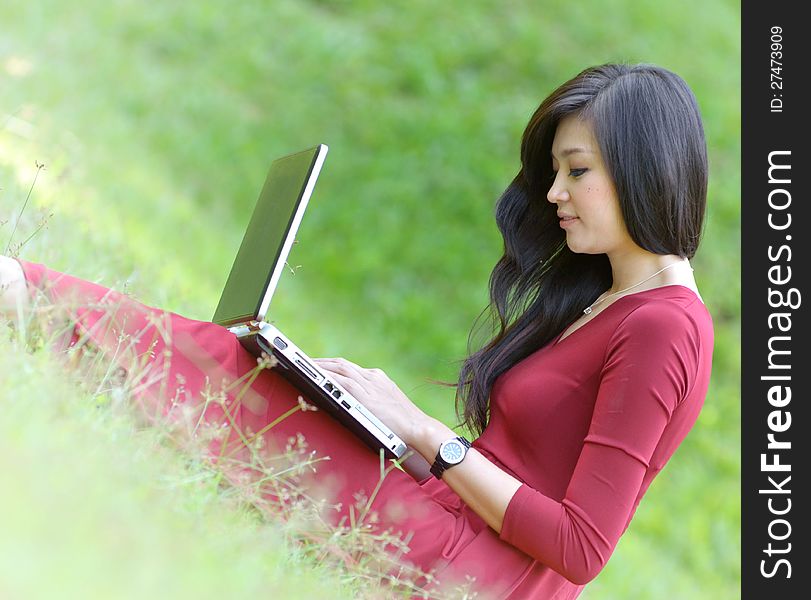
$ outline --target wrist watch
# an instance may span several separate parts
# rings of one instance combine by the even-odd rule
[[[441,479],[445,470],[462,462],[466,455],[467,451],[472,445],[466,438],[460,436],[449,439],[443,442],[440,446],[434,462],[429,471],[437,478]]]

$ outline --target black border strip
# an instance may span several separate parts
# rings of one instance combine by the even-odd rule
[[[803,3],[749,1],[742,3],[742,386],[742,560],[742,599],[805,597],[804,576],[811,568],[806,565],[808,533],[806,512],[811,510],[807,496],[800,491],[809,487],[807,466],[809,418],[807,338],[810,334],[807,315],[811,297],[808,286],[810,222],[807,206],[811,199],[808,182],[811,177],[808,147],[811,142],[808,120],[809,104],[803,90],[809,88],[807,70],[811,32],[798,12]],[[769,434],[773,434],[774,447],[769,448]]]

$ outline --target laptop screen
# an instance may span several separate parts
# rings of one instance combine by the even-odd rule
[[[283,270],[302,217],[328,149],[326,145],[322,144],[313,148],[277,159],[271,164],[267,177],[232,267],[212,321],[220,325],[229,326],[253,320],[262,321],[267,313],[271,298]]]

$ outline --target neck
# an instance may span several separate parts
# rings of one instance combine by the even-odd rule
[[[671,266],[667,270],[645,282],[641,288],[654,286],[659,282],[659,278],[665,278],[680,267],[671,265],[678,263],[688,264],[686,260],[676,255],[659,255],[643,250],[639,252],[630,252],[622,254],[617,253],[609,255],[609,260],[611,264],[613,284],[607,293],[614,293],[638,284],[661,269]]]

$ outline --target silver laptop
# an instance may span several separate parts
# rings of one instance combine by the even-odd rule
[[[383,450],[388,458],[401,458],[407,449],[406,444],[357,400],[315,364],[302,350],[266,319],[270,303],[328,150],[327,145],[321,144],[313,148],[285,156],[273,161],[224,288],[212,321],[227,328],[236,335],[244,347],[257,357],[263,352],[275,357],[278,363],[274,368],[289,380],[311,402],[339,421],[375,451]]]

